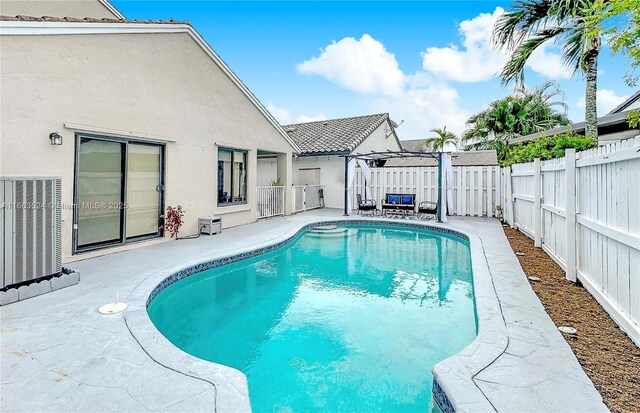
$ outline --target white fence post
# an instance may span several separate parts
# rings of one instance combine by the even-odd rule
[[[494,171],[492,167],[487,167],[486,170],[486,215],[488,218],[493,216],[492,208],[493,202],[493,177]]]
[[[286,187],[282,187],[281,192],[281,198],[282,214],[285,215],[286,211],[285,205],[286,199]]]
[[[565,150],[565,175],[566,205],[565,209],[566,219],[566,279],[572,282],[576,282],[577,277],[576,245],[576,188],[577,184],[576,179],[576,150],[572,148]]]
[[[306,185],[302,187],[303,195],[302,206],[303,211],[306,211],[306,191],[307,187]]]
[[[540,158],[534,158],[534,203],[533,218],[534,246],[541,247],[542,243],[542,217],[541,198],[542,178]]]
[[[501,180],[502,176],[501,168],[498,166],[494,167],[495,179],[495,190],[494,188],[495,194],[491,196],[494,200],[493,209],[493,216],[497,216],[501,215],[498,211],[498,205],[503,210],[503,206],[501,203],[501,196],[502,184]]]
[[[512,166],[509,166],[507,171],[508,175],[507,182],[508,188],[508,192],[507,190],[508,195],[510,223],[512,229],[516,229],[515,216],[515,199],[513,196],[513,185],[512,170]]]

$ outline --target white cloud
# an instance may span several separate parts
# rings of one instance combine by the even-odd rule
[[[288,109],[276,106],[272,102],[268,102],[266,106],[267,110],[274,116],[279,123],[284,124],[290,123],[292,117],[291,113]]]
[[[499,74],[508,59],[507,51],[494,49],[491,39],[493,27],[498,18],[504,13],[504,9],[497,7],[493,13],[483,13],[469,20],[462,21],[459,26],[462,48],[456,45],[440,48],[431,46],[421,53],[423,60],[423,69],[442,78],[464,83],[477,82],[488,80]],[[571,77],[572,71],[567,69],[563,64],[560,54],[555,52],[556,47],[545,44],[533,53],[526,65],[531,70],[550,79],[567,79]]]
[[[319,112],[314,115],[307,115],[301,114],[294,118],[294,117],[290,110],[276,105],[272,101],[267,104],[267,109],[276,119],[281,125],[286,125],[292,123],[299,123],[312,122],[320,120],[324,120],[328,117],[323,112]]]
[[[396,95],[402,91],[404,80],[404,75],[398,66],[394,54],[388,52],[381,43],[367,34],[363,34],[359,40],[351,37],[346,37],[337,42],[333,42],[321,51],[320,55],[303,62],[297,66],[298,71],[305,74],[313,74],[322,76],[335,83],[348,89],[363,93],[391,95]]]
[[[493,49],[491,42],[491,34],[494,25],[499,16],[505,11],[498,6],[493,13],[483,13],[472,19],[461,22],[459,26],[459,31],[462,38],[462,50],[455,45],[442,48],[430,47],[421,53],[423,60],[423,68],[427,71],[444,78],[461,82],[475,82],[487,80],[498,74],[507,59],[505,55]]]
[[[549,49],[556,49],[556,47],[552,46],[548,43],[545,43],[533,52],[527,62],[527,67],[528,67],[535,72],[548,78],[556,80],[561,79],[570,79],[573,74],[573,69],[569,68],[563,63],[561,55],[558,53],[550,52]]]
[[[296,123],[303,123],[317,121],[323,120],[327,119],[326,115],[322,112],[320,112],[315,115],[301,115],[296,118]]]
[[[471,113],[459,107],[459,96],[457,90],[443,83],[436,83],[425,87],[411,88],[398,97],[381,97],[369,103],[373,112],[388,112],[395,122],[405,121],[398,130],[398,135],[404,139],[413,139],[426,138],[431,135],[430,130],[434,128],[441,128],[445,126],[451,131],[459,135],[464,129],[465,123]]]
[[[412,75],[405,75],[400,69],[394,55],[388,52],[380,42],[365,33],[360,40],[345,38],[326,47],[320,55],[297,66],[301,72],[318,74],[346,88],[363,94],[364,105],[372,112],[389,112],[395,121],[406,120],[398,134],[406,138],[428,137],[430,129],[444,126],[457,133],[462,132],[469,112],[459,107],[459,96],[457,90],[428,73],[420,71]],[[325,119],[324,113],[313,116],[299,116],[297,122],[303,122]]]
[[[624,101],[630,97],[626,95],[618,96],[613,90],[607,89],[598,89],[596,97],[597,99],[597,108],[599,116],[606,114],[617,106]],[[585,97],[583,95],[578,101],[576,105],[579,109],[584,109],[586,105]]]
[[[267,110],[273,115],[280,124],[284,125],[294,123],[302,123],[328,119],[323,112],[319,112],[314,115],[307,115],[301,114],[294,119],[294,117],[291,112],[291,111],[283,107],[279,107],[272,102],[268,102],[266,106]]]

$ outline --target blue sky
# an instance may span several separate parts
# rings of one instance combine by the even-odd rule
[[[413,1],[409,2],[361,1],[349,2],[281,1],[149,1],[113,0],[113,4],[129,19],[167,19],[188,20],[255,94],[283,124],[319,119],[328,119],[388,111],[396,122],[406,121],[397,131],[401,139],[427,138],[430,129],[443,126],[460,133],[468,116],[481,110],[491,101],[510,93],[510,87],[502,88],[496,74],[506,58],[491,48],[489,40],[492,24],[509,2],[481,1]],[[581,74],[573,76],[559,63],[557,47],[549,45],[533,59],[525,78],[526,84],[533,86],[549,80],[557,80],[565,92],[570,118],[577,122],[584,118],[581,100],[585,91]],[[605,113],[634,91],[623,83],[625,68],[623,58],[611,56],[609,49],[604,47],[599,63],[599,116]]]

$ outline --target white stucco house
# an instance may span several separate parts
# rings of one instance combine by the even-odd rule
[[[60,178],[59,229],[63,263],[168,240],[167,234],[159,228],[165,207],[181,205],[186,212],[181,235],[196,234],[199,230],[198,217],[221,216],[223,228],[256,221],[257,152],[272,154],[277,178],[289,187],[293,181],[292,155],[299,152],[299,146],[189,23],[172,21],[129,21],[105,0],[32,1],[26,0],[1,0],[0,5],[1,102],[0,177],[7,180],[25,176],[28,180],[9,188],[13,202],[40,199],[50,191],[33,180],[42,177]],[[17,242],[31,255],[20,259],[35,260],[41,240],[28,228]],[[3,217],[2,225],[23,225],[16,217],[41,225],[37,213],[15,210]]]
[[[401,151],[402,147],[395,130],[396,126],[387,113],[285,125],[284,129],[302,152],[293,160],[293,185],[324,185],[324,206],[332,208],[344,208],[344,181],[345,167],[343,155],[352,154],[366,154],[372,152]],[[275,181],[275,161],[272,156],[266,155],[259,158],[259,185],[268,185]]]

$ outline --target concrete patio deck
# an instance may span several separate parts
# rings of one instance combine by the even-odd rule
[[[228,412],[250,410],[245,376],[236,370],[197,359],[176,349],[154,328],[146,315],[144,304],[152,288],[165,277],[188,265],[266,246],[288,238],[306,224],[342,218],[340,211],[325,209],[269,220],[225,230],[221,235],[159,244],[77,262],[69,265],[81,273],[81,284],[1,308],[1,391],[0,412],[77,411],[205,411]],[[474,276],[483,279],[484,294],[491,290],[494,297],[480,301],[497,304],[479,312],[480,338],[458,355],[438,365],[435,372],[447,394],[460,411],[535,411],[607,411],[598,393],[531,289],[505,237],[499,222],[494,219],[451,217],[447,224],[427,223],[434,226],[440,225],[469,234],[473,246]],[[131,306],[124,313],[106,316],[97,312],[98,306],[113,301],[126,301]],[[484,329],[482,314],[489,315],[492,311],[499,315],[491,320],[491,331]],[[460,394],[463,385],[473,385],[475,390]]]

